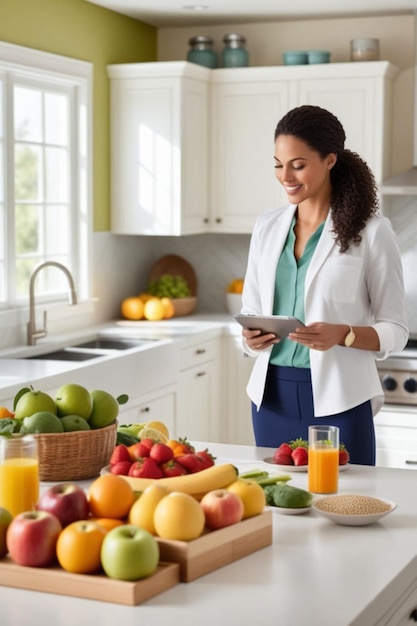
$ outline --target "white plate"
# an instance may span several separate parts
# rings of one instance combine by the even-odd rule
[[[262,461],[266,463],[273,466],[277,469],[284,472],[308,472],[308,465],[302,465],[298,466],[292,465],[281,465],[275,463],[273,457],[265,457]],[[350,467],[349,463],[343,465],[339,465],[339,472],[346,471]]]
[[[339,525],[356,526],[362,526],[371,524],[376,522],[393,511],[397,508],[397,504],[389,500],[381,498],[374,498],[385,503],[391,507],[387,510],[379,513],[359,515],[354,515],[333,513],[326,511],[324,511],[317,507],[318,502],[326,499],[337,498],[356,497],[352,495],[347,496],[342,494],[323,498],[318,496],[312,503],[312,509],[320,515]]]
[[[298,515],[306,513],[311,510],[311,506],[306,507],[294,508],[281,507],[271,506],[267,506],[266,505],[265,510],[269,510],[275,513],[286,515]]]

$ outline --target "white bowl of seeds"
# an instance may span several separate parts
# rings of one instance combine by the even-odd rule
[[[337,524],[352,526],[362,526],[374,523],[390,513],[397,508],[397,504],[389,500],[357,494],[347,495],[341,494],[322,497],[318,497],[313,500],[312,509],[318,514]]]

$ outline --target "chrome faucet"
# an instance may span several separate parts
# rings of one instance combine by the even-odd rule
[[[30,278],[29,291],[29,321],[27,325],[27,341],[28,345],[35,345],[37,340],[38,339],[46,336],[47,314],[45,310],[43,313],[43,328],[39,330],[36,330],[35,297],[35,280],[38,273],[44,268],[50,266],[55,267],[63,271],[67,277],[70,288],[68,295],[69,305],[77,305],[77,297],[73,278],[70,272],[63,264],[53,261],[46,261],[35,268]]]

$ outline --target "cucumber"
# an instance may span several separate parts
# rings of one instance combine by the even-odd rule
[[[125,444],[123,445],[129,446],[139,442],[139,439],[133,435],[117,430],[116,443],[116,445]]]
[[[308,507],[311,505],[313,498],[313,494],[305,490],[283,483],[276,483],[278,484],[265,486],[264,489],[266,499],[266,503],[271,506],[286,508],[301,508]]]

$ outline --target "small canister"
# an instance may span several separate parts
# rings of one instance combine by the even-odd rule
[[[195,36],[189,39],[190,50],[188,51],[187,58],[188,61],[194,63],[210,68],[216,68],[218,65],[217,53],[212,49],[213,39],[207,36],[199,35],[200,36]]]
[[[379,40],[370,38],[359,38],[351,40],[350,45],[350,61],[372,61],[379,60]]]
[[[245,47],[246,40],[244,36],[232,33],[225,35],[223,39],[224,47],[221,54],[222,67],[228,68],[235,67],[245,67],[249,65],[249,55],[247,50]]]

